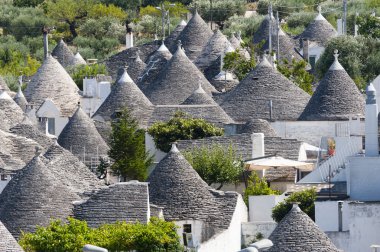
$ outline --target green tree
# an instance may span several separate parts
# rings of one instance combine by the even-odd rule
[[[35,7],[42,3],[43,3],[44,0],[13,0],[13,5],[19,7]]]
[[[112,4],[121,8],[125,10],[137,10],[140,6],[140,4],[141,0],[101,0],[101,2],[107,5]]]
[[[111,166],[111,168],[114,172],[122,177],[126,182],[127,179],[133,179],[142,181],[146,180],[149,168],[153,161],[153,157],[145,151],[145,131],[138,128],[138,123],[130,114],[127,108],[121,112],[120,117],[111,123],[112,129],[110,144],[109,156],[114,162]]]
[[[359,27],[359,31],[358,29],[359,34],[365,36],[379,39],[380,37],[380,19],[377,17],[370,15],[362,15],[357,17],[357,23]]]
[[[195,148],[190,151],[184,153],[184,155],[187,160],[197,172],[204,181],[210,186],[213,184],[219,184],[218,190],[222,188],[226,184],[234,183],[238,183],[243,171],[241,157],[238,156],[235,150],[231,144],[228,148],[215,144],[213,144],[211,147],[203,146],[199,148]]]
[[[254,170],[248,178],[248,185],[246,189],[244,191],[244,200],[247,205],[249,205],[248,198],[249,200],[249,196],[262,195],[277,195],[281,194],[279,191],[271,189],[265,179],[265,177],[261,178],[260,179],[258,175]]]
[[[291,209],[292,207],[292,203],[297,202],[299,203],[299,207],[311,218],[314,220],[315,218],[315,207],[316,193],[315,189],[308,189],[300,192],[296,192],[292,194],[284,201],[275,206],[272,210],[272,217],[276,222],[280,222]]]
[[[219,136],[223,135],[223,129],[219,128],[208,122],[203,119],[197,119],[190,116],[182,112],[177,111],[171,119],[167,122],[157,122],[152,125],[148,130],[148,132],[154,139],[155,144],[157,148],[165,152],[169,152],[172,143],[178,140],[182,140],[199,139],[207,137],[215,136]]]
[[[111,251],[136,251],[140,252],[161,251],[179,251],[181,248],[176,230],[176,225],[172,222],[166,222],[152,216],[148,224],[119,222],[112,224],[107,224],[103,225],[98,228],[89,228],[86,221],[82,221],[71,218],[65,223],[59,220],[54,220],[46,227],[38,227],[35,233],[23,233],[19,242],[25,251],[64,252],[68,251],[75,252],[81,252],[84,245],[91,244],[105,248]]]
[[[313,93],[312,88],[312,84],[314,80],[314,76],[307,71],[306,70],[307,63],[302,60],[297,62],[294,58],[291,63],[288,60],[284,59],[281,63],[278,63],[277,67],[278,71],[282,73],[285,76],[292,81],[307,93],[311,94]]]
[[[238,78],[240,80],[244,79],[247,74],[256,66],[256,63],[254,55],[254,50],[252,45],[249,49],[246,45],[246,47],[250,52],[251,56],[250,59],[246,59],[244,55],[238,49],[232,52],[226,54],[223,61],[224,62],[223,69],[229,71],[233,72]]]
[[[106,68],[105,65],[99,64],[95,64],[91,65],[81,65],[75,66],[71,69],[69,69],[69,72],[74,81],[78,86],[82,91],[83,89],[83,79],[86,77],[95,76],[99,74],[107,74]]]

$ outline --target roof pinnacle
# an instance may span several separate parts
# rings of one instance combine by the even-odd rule
[[[334,51],[334,58],[335,58],[333,63],[330,67],[329,70],[344,70],[343,66],[340,63],[338,59],[339,53],[338,55],[338,51],[336,48]]]

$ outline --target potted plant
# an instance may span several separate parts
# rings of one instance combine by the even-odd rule
[[[328,145],[328,155],[330,156],[334,156],[335,154],[336,144],[334,139],[333,138],[329,138],[327,141]]]

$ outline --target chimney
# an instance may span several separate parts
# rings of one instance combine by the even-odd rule
[[[47,27],[43,27],[42,31],[43,33],[43,38],[44,54],[44,59],[46,60],[48,56],[48,37],[49,29]]]
[[[365,156],[370,157],[377,157],[379,154],[378,131],[378,107],[376,101],[376,91],[371,82],[367,87],[366,92],[367,95],[365,111]]]
[[[134,46],[134,41],[132,28],[128,25],[127,26],[126,42],[126,49],[130,48]]]
[[[309,62],[309,40],[307,39],[303,39],[303,57],[306,62]]]
[[[252,158],[262,157],[265,156],[264,141],[264,134],[262,133],[254,133],[251,135],[252,145]]]

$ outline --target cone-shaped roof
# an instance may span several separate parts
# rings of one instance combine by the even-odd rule
[[[181,20],[181,21],[174,30],[170,34],[165,40],[165,43],[170,51],[170,52],[174,54],[177,48],[177,41],[180,34],[183,30],[187,24],[184,20]]]
[[[19,123],[23,120],[23,112],[19,105],[10,97],[6,91],[5,91],[0,94],[0,129],[3,130],[7,131],[12,127]]]
[[[19,85],[17,94],[16,94],[14,98],[13,98],[16,103],[17,104],[18,104],[20,108],[24,111],[26,110],[26,107],[28,103],[21,89],[21,85]]]
[[[0,251],[9,252],[22,252],[24,251],[21,247],[16,240],[7,229],[1,221],[0,222],[0,238],[1,236],[0,243]]]
[[[148,121],[150,117],[153,110],[153,105],[137,86],[129,76],[127,72],[125,71],[122,77],[116,85],[112,89],[110,94],[92,117],[96,119],[100,115],[105,121],[109,121],[115,116],[115,112],[119,112],[126,108],[128,109],[131,114],[139,123],[140,127],[146,127]]]
[[[135,58],[133,61],[129,61],[127,64],[127,71],[129,75],[135,83],[138,83],[139,79],[143,74],[144,70],[145,70],[147,65],[142,61],[139,55],[139,54],[137,50]],[[117,82],[120,78],[124,73],[125,68],[123,68],[121,72],[120,70],[117,78]]]
[[[79,90],[77,86],[70,76],[57,60],[50,56],[48,56],[31,80],[24,91],[25,96],[30,105],[34,105],[38,109],[41,104],[48,98],[52,99],[55,104],[60,108],[62,116],[69,117],[75,112],[77,104],[80,99],[78,92]]]
[[[289,213],[280,221],[275,229],[272,233],[269,238],[273,243],[273,246],[266,251],[271,252],[286,251],[297,252],[313,251],[330,252],[339,252],[339,251],[324,232],[316,225],[312,219],[308,216],[297,206],[293,206]]]
[[[199,85],[199,87],[181,104],[184,105],[200,105],[204,104],[215,105],[217,104],[203,89],[201,85]]]
[[[11,91],[10,90],[7,84],[2,76],[0,76],[0,94],[3,90],[9,92],[7,91]]]
[[[74,55],[72,51],[71,51],[63,40],[64,39],[61,39],[52,52],[52,56],[56,58],[61,65],[66,68],[66,67],[70,66],[75,65],[76,60]]]
[[[364,97],[360,92],[356,85],[338,61],[338,55],[336,52],[334,62],[323,78],[320,82],[316,90],[304,110],[299,119],[300,120],[348,120],[351,115],[364,115],[365,103]]]
[[[0,219],[14,237],[18,238],[21,232],[34,232],[37,225],[44,226],[48,225],[51,219],[66,219],[72,212],[72,202],[80,198],[68,187],[61,184],[61,183],[45,165],[42,160],[42,157],[36,156],[19,172],[13,177],[4,189],[0,196]]]
[[[87,200],[75,203],[74,210],[74,217],[80,220],[85,220],[90,227],[98,227],[103,224],[110,224],[119,221],[134,222],[147,223],[149,218],[148,213],[149,204],[148,183],[135,181],[128,182],[114,184],[108,187],[105,187],[93,193]]]
[[[253,43],[256,44],[257,44],[264,40],[265,42],[268,38],[269,34],[269,25],[271,20],[272,30],[272,34],[275,31],[276,23],[275,19],[272,13],[272,17],[270,20],[269,15],[266,15],[262,22],[261,23],[258,29],[254,34],[253,39]]]
[[[149,89],[151,85],[157,78],[163,70],[166,64],[172,57],[172,55],[164,43],[163,41],[161,45],[161,46],[150,56],[147,62],[147,64],[142,74],[140,74],[139,79],[137,83],[140,89],[144,91],[144,90]]]
[[[299,116],[302,112],[310,98],[308,94],[297,86],[275,69],[271,65],[265,57],[261,63],[253,70],[233,89],[227,93],[224,100],[220,106],[236,121],[245,122],[251,119],[258,119],[293,120],[297,120]],[[269,104],[272,100],[272,118],[270,118],[270,109]]]
[[[211,227],[204,236],[208,238],[218,231],[227,228],[229,225],[232,214],[227,214],[220,201],[222,196],[215,196],[206,183],[201,178],[179,151],[174,144],[171,150],[157,165],[148,178],[149,186],[149,194],[150,202],[164,208],[163,210],[165,219],[169,221],[188,220],[200,220],[206,222],[206,226]],[[235,208],[236,204],[233,204],[233,198],[230,206]]]
[[[92,156],[106,156],[109,149],[108,145],[105,142],[98,132],[93,122],[85,112],[77,105],[77,109],[73,116],[71,117],[59,136],[58,141],[59,144],[66,149],[71,151],[74,155],[83,157],[85,152],[89,158]]]
[[[86,65],[87,63],[84,59],[79,52],[77,52],[74,57],[74,64],[77,65]]]
[[[265,137],[276,137],[278,136],[276,132],[267,120],[259,119],[252,119],[248,121],[242,126],[242,127],[239,133],[251,133],[249,134],[256,133],[264,133]]]
[[[161,74],[157,78],[155,82],[151,84],[149,88],[144,91],[147,96],[153,104],[179,104],[185,101],[198,87],[200,82],[202,87],[209,95],[212,92],[216,92],[216,90],[207,80],[204,76],[185,54],[181,47],[179,46],[176,52],[171,59],[165,66]]]
[[[321,13],[319,13],[314,20],[310,23],[299,37],[302,39],[307,39],[311,41],[317,42],[319,44],[323,46],[325,46],[330,39],[336,36],[337,36],[337,32],[333,26],[323,17]]]
[[[205,75],[208,80],[210,80],[217,75],[220,71],[221,55],[225,52],[227,48],[232,46],[225,35],[221,33],[219,29],[215,31],[213,35],[209,40],[207,44],[203,49],[200,55],[194,62],[194,63]]]
[[[24,118],[22,122],[16,125],[9,130],[14,134],[28,138],[33,140],[40,144],[43,148],[48,148],[54,141],[45,134],[40,131],[27,117],[28,116],[24,116]]]
[[[104,182],[98,179],[94,173],[90,171],[91,170],[69,151],[60,146],[56,143],[50,146],[45,153],[44,156],[46,160],[45,164],[59,181],[63,185],[70,187],[74,191],[80,193],[98,188],[102,185],[104,185]]]
[[[182,41],[186,54],[192,62],[200,55],[203,48],[207,43],[213,34],[212,30],[210,28],[204,20],[200,16],[196,10],[193,16],[183,30],[177,39]]]
[[[241,43],[239,39],[235,36],[235,33],[233,33],[230,38],[229,41],[233,48],[236,49],[241,48]]]
[[[295,50],[296,46],[293,39],[283,32],[283,31],[280,27],[279,36],[279,48],[280,52],[277,56],[281,63],[284,59],[288,60],[288,62],[291,62],[293,58],[298,61],[303,59],[299,53]],[[272,37],[272,48],[273,50],[277,50],[277,37],[276,32]],[[262,48],[263,51],[269,50],[269,41],[268,38]]]

